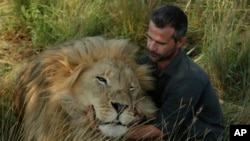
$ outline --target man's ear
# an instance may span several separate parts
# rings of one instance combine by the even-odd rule
[[[181,47],[185,44],[186,40],[186,37],[185,36],[183,37],[178,40],[176,45],[178,49],[179,48]]]

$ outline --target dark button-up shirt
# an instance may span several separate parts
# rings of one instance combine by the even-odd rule
[[[142,64],[148,64],[152,66],[153,71],[153,75],[156,79],[155,83],[156,87],[154,91],[150,92],[149,93],[152,98],[155,102],[159,109],[155,122],[155,126],[161,129],[165,133],[170,135],[173,140],[181,140],[189,138],[193,140],[193,137],[198,138],[204,140],[211,140],[216,141],[222,133],[224,129],[222,125],[222,111],[218,99],[217,95],[210,81],[208,76],[203,69],[192,60],[181,50],[179,52],[172,62],[161,72],[158,71],[156,63],[152,62],[147,55],[140,58],[139,63]]]

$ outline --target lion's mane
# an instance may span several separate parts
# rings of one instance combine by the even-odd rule
[[[71,41],[45,51],[30,62],[21,74],[18,80],[14,95],[14,105],[23,127],[23,136],[24,140],[29,141],[74,140],[90,140],[96,138],[91,130],[86,113],[89,106],[93,105],[95,112],[96,119],[102,134],[112,137],[120,137],[125,133],[134,119],[138,112],[143,114],[149,119],[154,117],[156,109],[150,98],[144,95],[145,91],[153,89],[152,80],[148,66],[142,65],[137,65],[135,56],[138,47],[123,39],[105,39],[101,37],[88,37],[83,39]]]

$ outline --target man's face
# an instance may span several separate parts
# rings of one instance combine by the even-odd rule
[[[151,60],[155,62],[167,60],[175,53],[180,46],[176,44],[176,43],[173,37],[175,30],[174,28],[168,26],[163,28],[159,28],[155,26],[155,24],[151,21],[150,20],[148,31],[147,45],[149,52],[149,56]]]

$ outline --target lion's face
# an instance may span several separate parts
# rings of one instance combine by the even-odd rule
[[[89,106],[93,106],[96,120],[101,133],[109,137],[120,137],[126,133],[130,126],[137,118],[138,113],[143,114],[148,119],[154,118],[157,110],[152,100],[143,93],[153,89],[153,79],[150,75],[150,70],[148,65],[137,65],[135,58],[135,54],[138,48],[126,40],[121,40],[113,39],[109,40],[99,37],[88,37],[83,39],[65,43],[56,48],[44,52],[28,64],[27,68],[20,75],[15,92],[14,99],[15,108],[20,119],[24,125],[24,136],[25,140],[44,140],[48,141],[57,140],[88,140],[88,137],[92,135],[92,131],[89,128],[89,120],[86,114]]]
[[[129,125],[134,121],[136,114],[135,105],[138,101],[141,96],[140,95],[141,88],[139,83],[132,69],[128,65],[124,64],[118,64],[108,59],[106,59],[99,62],[88,70],[83,73],[77,81],[74,90],[79,103],[86,106],[93,105],[95,113],[95,117],[101,131],[103,133],[107,136],[111,136],[113,137],[120,136],[126,132]]]

